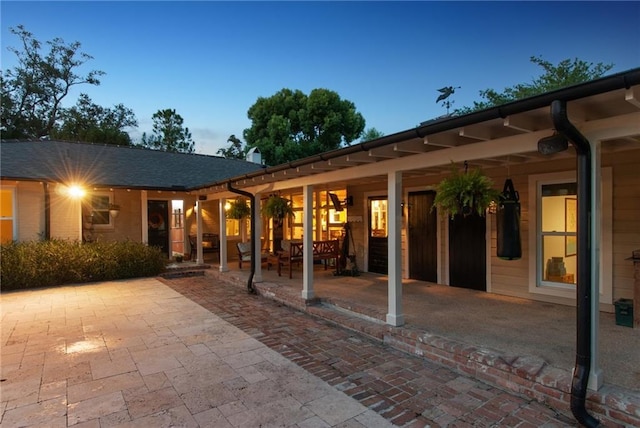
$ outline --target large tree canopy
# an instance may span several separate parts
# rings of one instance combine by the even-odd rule
[[[137,121],[133,111],[120,104],[111,109],[94,104],[86,94],[80,94],[76,105],[68,109],[64,109],[61,114],[61,124],[52,130],[52,137],[60,139],[128,146],[132,143],[126,128],[137,127]]]
[[[455,114],[459,115],[500,105],[569,86],[588,81],[601,77],[612,68],[614,64],[590,63],[577,59],[566,59],[561,61],[556,65],[539,57],[532,56],[529,61],[543,68],[544,73],[529,83],[518,84],[512,87],[506,88],[501,92],[491,89],[480,90],[480,96],[484,101],[475,101],[472,107],[465,107],[455,110]]]
[[[325,89],[314,89],[308,96],[299,90],[293,91],[285,88],[268,98],[260,97],[247,113],[253,125],[243,132],[248,148],[257,147],[268,165],[276,165],[338,148],[349,144],[360,136],[365,126],[365,121],[361,114],[357,112],[354,104],[347,100],[342,100],[336,92]]]
[[[72,87],[83,84],[100,85],[99,77],[105,74],[101,71],[94,70],[82,75],[76,71],[93,57],[80,51],[81,44],[77,42],[67,44],[59,37],[45,43],[49,46],[49,52],[43,56],[41,42],[35,39],[22,25],[9,30],[21,40],[22,48],[8,48],[17,56],[18,65],[9,70],[4,70],[1,83],[2,90],[1,129],[4,138],[39,138],[49,135],[59,119],[62,111],[61,103]]]
[[[184,119],[177,113],[175,109],[165,109],[159,110],[152,116],[153,124],[153,134],[149,135],[143,133],[141,141],[141,146],[157,150],[162,150],[171,152],[194,153],[194,145],[189,128],[183,127]]]

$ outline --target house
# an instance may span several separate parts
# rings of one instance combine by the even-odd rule
[[[132,239],[155,245],[169,242],[165,253],[186,252],[184,233],[216,232],[221,237],[219,270],[228,271],[232,242],[253,236],[254,255],[274,246],[273,223],[257,215],[252,221],[224,219],[226,202],[248,196],[258,214],[265,198],[275,193],[293,201],[295,216],[284,223],[285,239],[302,239],[304,251],[301,279],[301,298],[313,299],[312,241],[340,238],[347,222],[353,242],[350,250],[361,270],[388,276],[388,325],[403,326],[402,279],[410,278],[503,295],[572,306],[597,327],[597,311],[613,312],[617,299],[634,299],[636,308],[640,308],[640,283],[634,279],[634,263],[628,259],[640,246],[640,68],[462,116],[440,118],[394,134],[276,166],[264,167],[253,163],[198,156],[59,142],[2,142],[2,236],[22,240],[46,236],[79,239]],[[522,257],[507,261],[496,255],[497,226],[495,214],[451,218],[431,209],[437,185],[450,174],[452,161],[459,168],[481,168],[499,190],[511,178],[521,203]],[[69,198],[72,183],[88,184],[89,195],[82,203]],[[595,362],[590,371],[590,388],[598,389],[603,379]],[[597,328],[583,330],[591,343],[597,343]],[[262,281],[262,268],[258,262],[254,267],[253,281]],[[109,204],[121,205],[117,218],[109,213]],[[571,139],[564,151],[555,151],[564,144],[555,135]],[[587,257],[579,276],[577,261],[580,254]],[[575,297],[582,291],[590,297],[587,305]],[[171,227],[169,237],[160,233]],[[579,217],[590,210],[585,222]],[[196,260],[202,262],[201,247]]]
[[[640,245],[640,68],[471,114],[428,121],[412,129],[277,166],[265,167],[257,163],[216,157],[57,141],[1,142],[2,239],[28,240],[49,237],[80,239],[134,240],[160,246],[166,254],[189,253],[187,234],[214,232],[224,236],[220,270],[225,270],[233,252],[227,250],[234,240],[247,239],[249,221],[221,220],[227,200],[238,198],[238,191],[256,195],[256,204],[274,192],[292,200],[297,215],[285,225],[286,238],[312,240],[340,238],[348,220],[354,243],[353,250],[360,270],[388,274],[395,301],[389,301],[389,324],[403,324],[400,296],[401,278],[411,278],[547,302],[575,305],[577,232],[575,226],[577,199],[575,148],[549,155],[538,152],[538,141],[555,133],[549,105],[556,99],[565,103],[569,120],[589,142],[592,154],[592,267],[600,310],[612,312],[617,298],[634,299],[634,266],[627,259]],[[450,173],[451,163],[481,169],[500,187],[510,177],[520,195],[522,256],[519,260],[504,261],[496,256],[496,216],[448,219],[431,209],[436,185]],[[268,218],[255,223],[256,251],[272,246],[272,230]],[[81,203],[69,198],[74,184],[83,184],[88,192]],[[313,298],[313,278],[309,271],[304,277],[303,296]],[[332,197],[351,204],[339,212],[333,204]],[[110,205],[120,205],[118,217],[109,212]],[[200,208],[200,225],[193,213]],[[257,265],[256,281],[262,277]]]
[[[1,192],[2,212],[0,236],[2,241],[15,240],[22,241],[46,238],[70,239],[82,241],[103,240],[130,240],[158,246],[168,257],[177,254],[186,255],[190,253],[188,234],[196,234],[195,206],[205,203],[206,197],[197,195],[189,189],[214,181],[263,169],[260,164],[211,156],[165,152],[138,148],[59,141],[40,140],[36,141],[1,141]],[[207,212],[205,223],[217,227],[219,216]]]

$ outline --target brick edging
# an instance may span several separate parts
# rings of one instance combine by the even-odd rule
[[[395,327],[339,311],[333,310],[323,306],[318,298],[308,301],[275,283],[262,282],[254,284],[258,294],[298,310],[305,312],[343,327],[368,336],[398,350],[433,361],[458,372],[466,374],[490,384],[530,398],[547,405],[568,416],[572,417],[570,409],[570,395],[572,375],[569,371],[551,366],[542,359],[530,356],[508,355],[492,349],[474,346],[417,330],[409,326]],[[640,426],[640,393],[620,387],[605,385],[598,392],[588,391],[586,408],[603,423],[607,426]],[[230,272],[222,273],[211,269],[207,274],[227,283],[246,286],[246,278],[235,275]]]

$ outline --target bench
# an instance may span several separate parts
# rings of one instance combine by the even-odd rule
[[[314,261],[324,261],[326,271],[328,265],[327,261],[333,259],[336,269],[340,269],[338,264],[340,249],[339,240],[335,240],[317,241],[313,241],[312,257]],[[292,263],[299,263],[303,261],[303,244],[300,242],[287,242],[283,241],[283,246],[284,250],[279,254],[278,275],[281,276],[281,266],[288,266],[289,278],[292,278]]]
[[[217,253],[218,261],[220,256],[220,243],[218,234],[208,233],[202,233],[202,247],[203,253]],[[189,235],[189,240],[191,249],[190,256],[190,260],[195,260],[197,252],[197,235]]]

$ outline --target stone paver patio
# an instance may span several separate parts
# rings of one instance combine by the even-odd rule
[[[94,427],[128,426],[241,427],[274,426],[301,427],[383,427],[391,425],[383,417],[300,367],[236,327],[154,279],[133,280],[1,294],[2,333],[0,398],[1,426]]]

